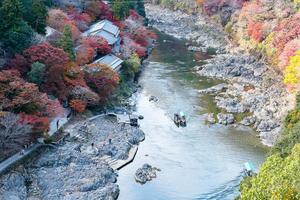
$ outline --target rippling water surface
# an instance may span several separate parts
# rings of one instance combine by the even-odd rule
[[[194,60],[205,60],[207,56],[187,51],[183,41],[178,40],[161,33],[159,41],[150,59],[150,63],[145,69],[140,79],[143,89],[138,98],[137,112],[144,115],[145,119],[141,121],[141,126],[146,135],[146,140],[139,146],[139,150],[133,163],[119,171],[118,183],[120,187],[120,200],[228,200],[232,200],[238,193],[238,185],[241,178],[241,171],[243,167],[243,163],[250,160],[258,167],[265,159],[266,149],[262,147],[251,129],[245,128],[226,127],[219,125],[208,127],[204,122],[203,113],[218,111],[210,96],[201,96],[197,93],[198,89],[206,88],[219,83],[220,81],[200,77],[191,71],[193,67],[200,64]],[[157,178],[143,185],[135,182],[134,175],[137,168],[141,167],[145,162],[162,170],[157,173]],[[188,115],[188,126],[184,128],[177,128],[171,120],[174,113],[182,110]],[[147,101],[152,94],[160,100],[156,103]]]

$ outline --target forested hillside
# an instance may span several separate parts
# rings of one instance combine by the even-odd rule
[[[116,91],[121,92],[126,82],[131,80],[138,71],[142,61],[147,55],[147,49],[156,35],[145,28],[145,14],[143,1],[131,2],[115,0],[108,4],[99,0],[87,1],[15,0],[0,0],[0,7],[0,57],[1,61],[0,82],[0,127],[1,131],[0,138],[0,161],[18,151],[25,145],[35,141],[39,136],[47,137],[51,121],[58,116],[64,116],[67,108],[71,108],[72,114],[81,113],[88,109],[104,106]],[[124,60],[124,70],[120,74],[105,65],[96,63],[92,64],[95,59],[112,53],[113,47],[106,39],[100,36],[89,37],[83,34],[94,23],[101,20],[109,20],[120,29],[121,42],[118,57]]]

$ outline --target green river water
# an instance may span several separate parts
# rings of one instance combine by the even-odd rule
[[[265,158],[267,149],[263,147],[255,136],[255,132],[251,128],[216,125],[209,127],[205,124],[205,119],[203,114],[218,111],[211,96],[200,95],[197,91],[220,83],[220,81],[201,77],[192,71],[194,66],[201,64],[208,56],[187,51],[184,41],[179,40],[164,34],[160,33],[158,43],[149,59],[150,63],[145,68],[140,78],[140,83],[144,89],[138,94],[136,112],[146,117],[141,122],[141,127],[145,133],[146,137],[145,141],[140,144],[135,160],[129,165],[119,171],[118,183],[120,187],[120,200],[194,200],[198,199],[207,200],[233,200],[238,193],[239,183],[242,177],[243,164],[248,161],[252,161],[258,169]],[[135,182],[134,175],[136,170],[144,164],[145,162],[162,170],[157,173],[157,178],[143,185]],[[177,128],[171,120],[174,112],[183,111],[188,115],[188,123],[186,128]],[[151,95],[158,97],[159,102],[148,102]]]

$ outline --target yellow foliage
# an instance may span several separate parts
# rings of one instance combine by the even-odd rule
[[[298,50],[295,55],[290,58],[290,63],[287,67],[285,71],[285,76],[284,83],[289,84],[297,84],[299,82],[300,74],[300,50]]]

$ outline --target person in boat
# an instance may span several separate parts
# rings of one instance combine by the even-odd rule
[[[186,126],[186,117],[184,112],[180,112],[179,114],[181,127],[182,126]]]
[[[179,127],[180,123],[180,121],[179,114],[177,113],[174,114],[174,119],[173,119],[175,124]]]
[[[174,115],[174,123],[178,126],[186,126],[186,118],[184,113],[182,112],[178,113],[180,114],[176,113]]]

